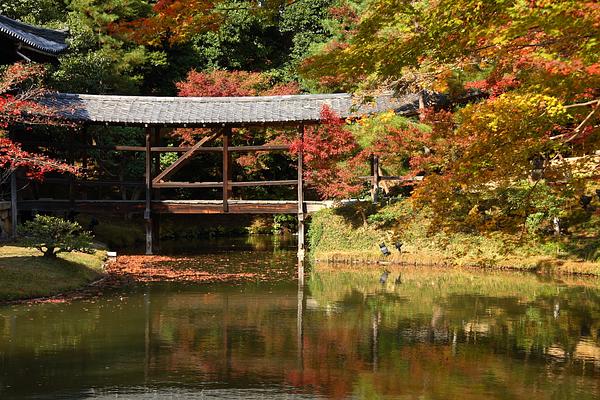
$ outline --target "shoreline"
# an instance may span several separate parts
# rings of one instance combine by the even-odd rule
[[[236,283],[259,279],[256,273],[246,272],[219,274],[201,269],[192,271],[188,268],[179,269],[174,266],[157,266],[156,263],[189,260],[189,256],[128,256],[120,256],[115,260],[108,260],[103,263],[101,275],[95,280],[77,288],[46,296],[27,297],[0,301],[0,306],[28,304],[58,303],[102,297],[105,290],[114,290],[134,284],[142,285],[154,282],[173,282],[197,284],[205,284],[231,282]],[[326,266],[338,270],[362,272],[369,267],[414,268],[457,269],[502,272],[518,272],[565,277],[600,277],[600,268],[597,263],[568,260],[553,259],[548,257],[506,258],[497,263],[484,262],[480,260],[476,262],[455,262],[440,255],[408,253],[394,254],[386,258],[369,253],[355,252],[332,252],[310,256],[305,260],[313,263],[315,267]]]
[[[0,301],[0,306],[22,305],[43,304],[48,304],[52,303],[56,304],[67,303],[71,301],[97,298],[103,295],[102,290],[113,289],[126,286],[128,282],[120,282],[110,281],[114,276],[105,272],[100,278],[96,280],[78,288],[48,296]]]
[[[463,268],[500,271],[517,271],[555,275],[571,275],[600,277],[600,263],[586,261],[555,258],[544,256],[521,257],[511,256],[496,260],[476,259],[453,259],[442,254],[420,253],[408,253],[396,254],[386,257],[368,252],[335,252],[319,253],[312,256],[312,262],[330,265],[358,265],[362,264],[384,266],[388,265],[401,266],[450,268]]]

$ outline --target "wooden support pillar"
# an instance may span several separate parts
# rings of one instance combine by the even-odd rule
[[[231,137],[231,128],[227,127],[223,132],[223,169],[222,173],[223,177],[223,212],[228,214],[229,210],[228,202],[231,188],[230,183],[231,171],[229,145]]]
[[[17,236],[18,215],[17,194],[17,170],[14,170],[11,174],[10,178],[11,198],[11,235],[13,240],[16,240]]]
[[[372,159],[372,190],[371,188],[372,202],[377,204],[378,200],[379,184],[380,180],[379,173],[379,157],[375,154]]]
[[[298,193],[297,198],[298,196],[298,258],[303,259],[305,255],[305,217],[304,206],[303,183],[303,149],[301,147],[298,153],[297,179],[298,179],[297,187]],[[299,135],[302,141],[304,136],[304,125],[299,126]],[[304,273],[303,268],[301,272],[299,267],[299,275]]]
[[[151,216],[153,225],[152,234],[153,232],[153,252],[160,252],[160,214],[156,213]],[[154,129],[152,141],[151,146],[160,146],[160,130],[161,128],[157,126]],[[153,163],[154,163],[153,176],[157,176],[160,172],[160,153],[155,153]],[[153,189],[153,199],[160,200],[160,189]]]
[[[228,131],[228,174],[227,179],[229,183],[228,186],[228,199],[231,199],[233,196],[233,185],[231,184],[233,180],[233,154],[230,150],[229,152],[232,142],[232,132],[230,128]]]
[[[75,220],[75,178],[73,174],[69,174],[68,178],[69,180],[69,210],[68,219]],[[70,165],[74,165],[75,156],[74,151],[73,140],[72,136],[67,139],[69,140],[68,147],[68,162]]]
[[[145,210],[144,214],[146,238],[145,242],[146,244],[146,255],[153,255],[153,246],[154,242],[153,233],[152,210],[151,208],[152,204],[152,158],[151,149],[152,129],[148,127],[146,129],[145,142],[146,146],[145,169]]]
[[[86,145],[91,145],[89,137],[88,126],[84,124],[82,132],[82,142]],[[82,153],[82,171],[84,175],[87,171],[88,165],[88,152],[84,149]],[[81,199],[85,200],[88,198],[87,193],[89,189],[85,188],[84,190],[80,190],[79,194]]]

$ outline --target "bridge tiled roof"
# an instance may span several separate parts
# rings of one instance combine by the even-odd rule
[[[69,120],[94,124],[191,126],[246,125],[267,123],[276,124],[307,123],[320,121],[322,107],[326,105],[343,118],[393,110],[402,115],[415,115],[419,107],[419,94],[406,95],[398,98],[388,94],[377,96],[372,101],[362,102],[348,94],[291,95],[279,96],[247,97],[160,97],[66,94],[57,93],[43,100],[45,104],[57,108],[61,116]],[[439,96],[425,92],[425,101],[432,104],[438,102]]]
[[[21,43],[25,46],[46,54],[53,55],[57,55],[63,52],[67,49],[66,39],[69,34],[66,32],[53,30],[32,26],[9,18],[0,14],[0,35],[7,36]]]

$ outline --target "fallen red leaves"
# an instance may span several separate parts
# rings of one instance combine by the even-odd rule
[[[208,268],[202,268],[202,266],[193,265],[193,258],[185,257],[151,256],[120,256],[117,261],[108,265],[107,270],[111,275],[126,277],[135,281],[140,282],[175,281],[190,282],[216,282],[246,280],[249,278],[256,278],[258,274],[249,272],[226,272],[220,269]]]
[[[12,304],[21,303],[31,304],[48,303],[66,303],[76,300],[94,299],[102,296],[106,293],[125,288],[129,285],[138,283],[143,284],[155,282],[210,283],[224,282],[235,283],[262,281],[278,281],[294,279],[296,272],[295,259],[284,253],[278,254],[254,252],[251,255],[247,252],[242,251],[231,253],[208,254],[196,256],[156,256],[134,255],[119,256],[115,262],[108,263],[105,270],[106,274],[103,278],[85,287],[49,297],[8,302]]]
[[[249,260],[247,255],[237,253],[235,254],[216,254],[190,257],[182,256],[150,256],[128,255],[118,257],[117,261],[107,266],[107,271],[111,276],[123,278],[137,282],[201,282],[205,283],[216,282],[234,282],[263,280],[278,280],[293,277],[295,271],[293,264],[289,264],[288,260],[271,258],[269,261],[256,258]]]

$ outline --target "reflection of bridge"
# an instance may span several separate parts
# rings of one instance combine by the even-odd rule
[[[250,127],[274,127],[294,129],[301,138],[306,125],[320,124],[322,107],[327,106],[343,119],[392,109],[402,115],[414,115],[428,100],[426,94],[416,94],[397,99],[388,95],[379,97],[369,103],[360,104],[347,94],[221,98],[176,98],[55,94],[43,101],[57,111],[61,118],[71,121],[85,129],[78,134],[79,144],[72,139],[65,150],[71,161],[81,160],[84,165],[87,152],[101,150],[123,152],[137,152],[145,154],[144,180],[133,182],[118,181],[114,182],[90,181],[78,182],[73,178],[53,182],[68,185],[68,199],[21,198],[17,203],[17,190],[16,175],[12,178],[13,210],[63,211],[95,213],[110,212],[142,212],[146,223],[146,254],[152,254],[159,230],[159,215],[164,214],[298,214],[299,256],[304,254],[304,219],[306,214],[328,206],[330,202],[304,202],[303,177],[303,155],[301,149],[297,156],[297,170],[293,179],[283,180],[238,182],[232,179],[232,153],[289,152],[289,145],[232,146],[232,129]],[[85,128],[90,125],[135,126],[145,128],[145,144],[141,146],[98,146]],[[222,160],[217,180],[209,182],[186,182],[174,180],[173,176],[200,153],[219,153]],[[262,187],[267,186],[297,186],[296,200],[249,200],[233,199],[233,189],[240,187]],[[144,200],[98,200],[78,198],[78,185],[107,186],[117,194],[129,185],[144,188]],[[166,128],[203,128],[209,132],[193,146],[169,147],[161,146],[161,136]],[[222,200],[165,200],[165,190],[221,188]],[[161,169],[160,155],[164,153],[179,153],[178,159],[166,168]],[[33,146],[52,147],[53,143],[38,144]]]

